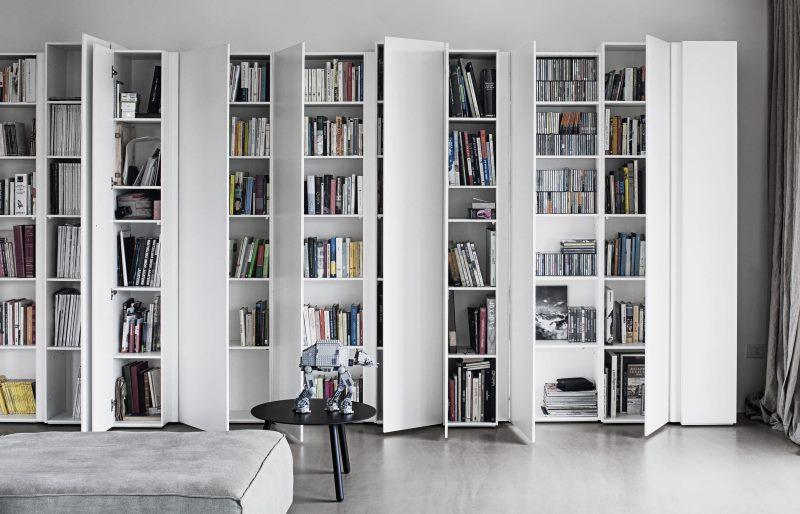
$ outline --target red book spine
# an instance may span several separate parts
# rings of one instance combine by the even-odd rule
[[[449,421],[454,422],[456,421],[455,416],[455,380],[451,378],[448,382],[449,384],[448,388],[449,408],[449,414],[448,412]]]
[[[24,225],[23,228],[24,252],[24,262],[25,276],[32,279],[35,275],[35,225]]]

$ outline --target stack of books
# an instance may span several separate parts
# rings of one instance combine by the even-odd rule
[[[646,155],[646,115],[632,116],[611,116],[610,110],[606,109],[605,155]]]
[[[0,129],[3,129],[0,133],[0,156],[20,156],[35,155],[35,146],[30,144],[26,136],[26,126],[21,122],[8,121],[0,123]],[[35,138],[35,128],[31,133],[31,138]]]
[[[558,379],[556,383],[545,383],[544,387],[542,411],[545,415],[577,417],[586,416],[597,416],[597,391],[594,385],[588,380],[584,378],[575,378],[571,379]]]
[[[19,379],[9,380],[4,375],[0,375],[0,415],[34,415],[36,412],[36,400],[35,395],[36,381],[31,379]]]
[[[606,276],[644,276],[646,265],[646,243],[644,234],[630,233],[624,233],[620,232],[616,238],[606,242]]]
[[[160,287],[160,241],[158,237],[133,237],[129,231],[120,231],[119,235],[118,262],[118,285],[125,287],[131,286],[154,287]]]
[[[37,75],[35,58],[19,59],[4,66],[0,67],[0,102],[19,102],[32,103],[36,102],[36,79]]]
[[[341,341],[344,346],[363,346],[363,311],[361,305],[353,304],[348,308],[341,308],[338,304],[328,307],[320,307],[305,305],[302,313],[304,346],[309,346],[320,340],[331,339]]]
[[[363,176],[354,174],[347,177],[337,177],[331,174],[327,174],[322,176],[308,175],[305,184],[305,214],[312,215],[350,215],[363,214],[362,198],[363,184]]]
[[[305,70],[304,84],[305,88],[305,102],[351,102],[364,100],[364,74],[362,64],[349,61],[341,61],[336,58],[331,61],[326,61],[323,68],[309,68]]]
[[[605,368],[606,406],[606,415],[612,418],[616,418],[620,415],[633,415],[640,416],[645,414],[645,354],[640,352],[619,352],[607,350],[605,354]]]
[[[49,204],[50,214],[71,215],[80,215],[81,181],[81,164],[77,162],[52,162],[50,166],[49,183]]]
[[[16,225],[9,231],[0,231],[0,277],[35,278],[35,251],[36,229],[35,225]]]
[[[28,299],[15,299],[1,302],[0,303],[0,346],[22,346],[33,345],[36,343],[35,334],[35,305],[33,301]]]
[[[450,242],[450,249],[448,255],[448,259],[450,275],[450,285],[454,287],[479,287],[492,286],[495,284],[485,282],[474,242],[468,241],[464,242]]]
[[[125,390],[124,412],[117,412],[117,419],[123,419],[125,415],[138,416],[159,416],[161,412],[161,367],[151,367],[147,361],[132,361],[122,366],[122,386]]]
[[[464,117],[468,118],[491,117],[495,116],[495,78],[496,74],[495,69],[483,69],[480,73],[480,86],[477,82],[476,72],[472,63],[461,59],[451,61],[449,75],[449,108],[451,117]]]
[[[363,156],[363,119],[356,117],[336,116],[332,121],[325,116],[305,116],[304,156]]]
[[[496,371],[489,360],[477,359],[457,359],[448,379],[448,399],[449,403],[448,416],[450,422],[495,422],[496,412],[495,400],[496,396]]]
[[[314,394],[314,398],[327,399],[332,397],[338,386],[338,378],[333,376],[329,376],[317,375],[314,380],[315,387]],[[353,379],[353,385],[351,386],[352,396],[352,401],[357,402],[362,402],[363,379],[359,378],[357,379]]]
[[[536,276],[590,276],[595,275],[596,257],[596,241],[592,239],[575,239],[571,240],[561,240],[561,253],[548,253],[536,252]]]
[[[645,306],[642,302],[620,301],[615,301],[615,293],[613,289],[605,287],[605,340],[607,344],[645,344]]]
[[[304,278],[362,278],[363,241],[353,241],[348,237],[334,237],[327,239],[319,239],[315,237],[305,239],[303,251],[304,255]]]
[[[537,101],[544,102],[573,102],[596,101],[598,96],[597,81],[597,58],[579,58],[567,57],[565,58],[537,58],[536,63],[537,93]]]
[[[231,239],[229,251],[230,259],[230,278],[269,278],[269,272],[270,246],[268,239],[263,239],[247,236],[241,239]]]
[[[645,101],[645,81],[646,75],[644,66],[640,67],[629,67],[618,70],[613,70],[605,74],[605,100],[614,101]]]
[[[36,173],[18,173],[6,179],[0,179],[0,214],[5,215],[30,215],[35,214],[36,194],[35,196],[36,184]]]
[[[239,171],[230,173],[229,188],[229,215],[262,215],[269,214],[269,188],[270,178],[268,174],[256,174],[251,177],[249,172],[244,172]]]
[[[252,117],[247,120],[241,120],[236,117],[231,117],[230,138],[230,156],[260,156],[262,157],[270,155],[270,122],[268,118],[264,117]]]
[[[59,225],[57,228],[57,241],[56,278],[71,278],[80,279],[81,249],[81,227],[76,225]]]
[[[595,155],[597,151],[597,113],[593,112],[537,112],[537,135],[536,150],[538,155]]]
[[[634,160],[616,170],[609,171],[606,180],[605,188],[606,194],[606,214],[644,214],[646,201],[646,183],[644,170],[639,165],[639,160]]]
[[[474,133],[463,131],[454,130],[448,139],[448,178],[450,186],[479,185],[488,186],[496,184],[496,167],[495,162],[494,135],[485,129]]]
[[[596,309],[593,307],[568,307],[567,339],[571,342],[596,342]]]
[[[121,92],[119,95],[119,118],[131,119],[136,118],[139,97],[138,93],[132,92]]]
[[[565,169],[537,170],[536,174],[537,214],[596,214],[596,170],[588,169],[589,170],[564,168]]]
[[[79,156],[81,152],[81,105],[50,105],[50,155],[57,156]]]
[[[152,303],[146,304],[131,297],[122,304],[122,331],[119,348],[119,353],[135,353],[156,352],[160,351],[160,295],[156,295]]]
[[[229,68],[229,102],[264,102],[269,101],[269,67],[266,63],[250,62],[245,61],[238,63],[230,63]]]
[[[80,315],[81,305],[80,290],[73,288],[63,288],[55,292],[54,297],[54,321],[53,346],[58,347],[80,347],[81,331]]]
[[[254,308],[245,307],[239,308],[239,342],[240,346],[269,346],[269,313],[267,300],[260,300],[255,303]]]
[[[479,355],[494,355],[496,351],[496,299],[493,295],[486,297],[484,305],[479,306],[467,307],[466,317],[468,326],[469,343],[468,347],[458,346],[456,322],[456,317],[454,311],[453,295],[451,291],[450,296],[448,329],[449,333],[449,352],[453,354],[464,353],[473,353]]]

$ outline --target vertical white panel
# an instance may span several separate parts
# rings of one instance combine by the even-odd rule
[[[669,415],[670,314],[670,52],[670,44],[651,36],[646,37],[646,113],[647,119],[646,142],[646,171],[647,177],[646,200],[646,269],[645,298],[647,313],[645,355],[646,376],[645,399],[645,435],[649,435],[667,423]]]
[[[274,377],[273,382],[273,400],[294,398],[301,391],[301,377],[298,365],[301,346],[301,309],[303,301],[302,261],[303,221],[303,82],[305,53],[304,42],[274,53],[273,98],[274,133],[273,166],[274,174],[271,178],[274,195],[271,206],[273,219],[272,251],[275,257],[271,287],[275,290],[273,309],[275,322],[272,352]],[[294,435],[300,435],[300,431],[286,427]]]
[[[179,188],[180,192],[179,215],[181,227],[178,239],[181,262],[179,269],[179,416],[181,422],[205,430],[228,430],[228,403],[228,283],[226,271],[228,267],[228,200],[226,192],[228,188],[228,94],[227,74],[229,58],[228,44],[211,48],[180,53],[180,83]]]
[[[534,412],[534,328],[533,324],[534,302],[534,191],[535,157],[534,153],[535,129],[534,101],[535,83],[535,42],[523,46],[511,53],[511,102],[513,106],[511,120],[511,209],[511,269],[510,334],[511,421],[517,432],[530,443],[535,440]]]
[[[110,296],[116,274],[116,256],[115,245],[108,243],[114,240],[114,230],[111,213],[114,209],[113,195],[110,188],[110,181],[114,170],[113,81],[112,75],[113,51],[106,45],[93,43],[92,76],[92,170],[103,170],[92,182],[92,224],[93,240],[103,242],[92,247],[92,293],[94,312],[92,319],[92,332],[103,344],[94,345],[91,353],[92,371],[92,431],[109,430],[114,420],[112,407],[115,376],[112,364],[118,313],[111,308]]]
[[[671,226],[671,238],[670,257],[672,265],[670,280],[670,394],[669,422],[680,422],[680,378],[681,368],[680,364],[681,346],[680,329],[681,325],[680,306],[680,276],[681,229],[683,213],[680,190],[682,186],[681,161],[682,99],[680,83],[682,60],[682,43],[671,43],[670,84],[670,135],[671,139],[670,166],[671,182],[670,186]]]
[[[364,92],[364,105],[363,164],[364,188],[367,193],[364,197],[363,228],[363,238],[365,251],[363,267],[363,304],[365,316],[371,321],[364,324],[363,333],[365,351],[378,361],[377,346],[377,326],[376,322],[378,314],[377,293],[377,193],[377,62],[377,52],[366,52],[364,58],[366,72]],[[377,401],[377,382],[378,378],[377,367],[363,368],[364,389],[363,394],[363,402],[375,406]]]
[[[445,44],[439,42],[386,38],[384,45],[384,176],[383,183],[384,237],[383,241],[384,305],[384,365],[383,370],[384,390],[384,431],[389,432],[442,423],[443,393],[443,339],[445,316],[442,299],[444,216],[442,201],[444,194],[444,154]],[[415,184],[414,195],[407,194],[409,184]]]
[[[683,213],[679,232],[681,239],[680,268],[681,364],[681,423],[686,424],[734,424],[736,419],[737,293],[737,51],[735,42],[684,42],[682,46],[681,88],[682,92],[682,186],[680,190]]]
[[[47,141],[45,129],[49,124],[42,121],[47,119],[49,107],[46,102],[46,72],[45,53],[37,53],[36,58],[36,112],[35,117],[40,121],[36,125],[36,140],[41,143],[36,152],[36,165],[35,186],[39,192],[44,191],[47,161],[46,156],[50,149],[42,142]],[[47,339],[39,337],[46,332],[45,323],[41,323],[38,332],[37,342],[35,350],[35,360],[37,385],[36,392],[36,420],[40,422],[44,421],[48,418],[47,405]],[[40,316],[46,311],[41,307],[46,305],[47,284],[46,275],[47,270],[46,257],[41,251],[36,251],[35,268],[35,291],[34,295],[35,306],[40,309]],[[35,221],[36,226],[35,249],[45,248],[47,235],[45,218],[46,208],[44,201],[38,201],[34,213],[37,217]]]

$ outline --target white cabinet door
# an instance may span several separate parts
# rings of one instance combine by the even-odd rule
[[[535,438],[534,411],[535,406],[534,385],[534,307],[533,303],[534,293],[534,208],[535,194],[534,190],[535,160],[534,148],[535,132],[535,106],[534,102],[535,86],[535,42],[526,45],[511,53],[511,101],[513,106],[511,121],[512,146],[511,169],[511,205],[512,209],[511,270],[513,279],[511,283],[510,343],[511,347],[510,368],[511,388],[511,421],[518,434],[531,443]]]
[[[179,418],[183,423],[205,430],[228,430],[229,371],[228,328],[229,314],[226,310],[228,294],[228,198],[225,192],[228,186],[228,82],[229,46],[223,45],[211,48],[180,52],[179,139],[179,217],[181,226],[178,239],[180,259],[179,274]]]
[[[698,42],[681,43],[682,61],[677,82],[681,90],[681,162],[679,168],[682,177],[680,189],[681,216],[676,233],[680,239],[678,292],[680,361],[680,418],[682,424],[732,424],[736,422],[737,291],[737,50],[735,42]]]
[[[116,276],[116,245],[106,243],[114,240],[115,230],[110,215],[114,210],[114,201],[110,186],[115,167],[113,110],[114,102],[112,69],[114,60],[112,45],[104,43],[92,45],[92,96],[91,127],[92,137],[91,156],[92,168],[95,172],[92,182],[92,240],[104,242],[92,246],[92,335],[99,343],[92,345],[91,360],[92,431],[107,431],[114,422],[113,406],[116,375],[114,368],[113,357],[118,337],[118,318],[121,307],[120,295],[113,296],[111,292]]]
[[[646,68],[647,72],[646,89],[646,174],[647,178],[646,199],[646,268],[645,301],[647,312],[645,355],[645,435],[651,434],[667,423],[669,414],[670,319],[670,170],[670,44],[654,37],[646,36]]]
[[[295,398],[302,388],[299,360],[301,348],[301,311],[303,300],[302,259],[303,231],[303,176],[304,170],[303,147],[303,90],[305,51],[304,42],[274,53],[273,104],[274,126],[279,128],[273,133],[274,148],[273,153],[275,175],[271,179],[274,197],[271,201],[271,210],[274,217],[272,238],[273,276],[270,282],[274,292],[273,314],[275,321],[271,354],[273,360],[272,400]],[[280,427],[289,434],[301,438],[303,432],[298,427]]]
[[[440,424],[445,400],[443,392],[443,340],[445,317],[442,288],[444,283],[444,214],[443,210],[445,161],[445,43],[386,37],[384,45],[383,275],[383,426],[385,433]]]

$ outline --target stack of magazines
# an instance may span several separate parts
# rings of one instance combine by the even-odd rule
[[[542,411],[545,415],[578,417],[583,416],[597,416],[597,392],[594,384],[584,378],[569,378],[565,379],[559,379],[554,383],[545,383]]]

